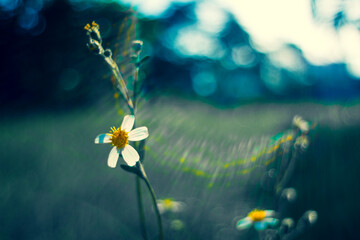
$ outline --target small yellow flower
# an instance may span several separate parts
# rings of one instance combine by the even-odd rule
[[[87,25],[83,28],[88,31],[92,28],[91,27],[89,24],[85,24]]]
[[[237,229],[241,230],[246,229],[254,225],[255,229],[258,230],[263,230],[270,226],[272,227],[277,225],[278,223],[278,219],[274,218],[271,217],[275,215],[275,211],[271,210],[261,210],[255,209],[249,213],[248,216],[239,220],[236,225]]]
[[[123,120],[121,127],[118,128],[112,127],[110,133],[106,133],[98,135],[95,139],[95,144],[104,143],[109,143],[113,145],[108,158],[108,166],[112,168],[116,167],[120,152],[125,162],[130,166],[134,166],[138,162],[140,158],[136,150],[132,146],[128,144],[130,140],[131,141],[140,141],[148,137],[148,131],[147,127],[140,127],[132,130],[136,118],[132,115],[126,115]]]
[[[92,27],[100,28],[99,27],[99,26],[94,20],[92,23]]]
[[[95,29],[99,29],[99,26],[94,20],[91,25],[89,23],[85,25],[84,29],[87,31],[93,31]]]

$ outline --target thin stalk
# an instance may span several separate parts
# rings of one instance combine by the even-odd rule
[[[280,195],[282,190],[286,187],[290,180],[293,173],[295,169],[296,163],[299,156],[299,149],[294,149],[293,153],[287,168],[282,178],[278,184],[276,186],[276,193],[278,196]]]
[[[157,200],[156,195],[147,177],[144,169],[140,161],[139,163],[139,168],[143,176],[143,179],[146,184],[151,196],[152,202],[155,212],[158,224],[159,236],[159,240],[164,240],[164,236],[162,222],[161,216],[157,205]]]
[[[137,102],[137,84],[138,80],[139,68],[137,65],[137,64],[139,61],[139,54],[138,54],[135,66],[134,77],[133,88],[134,92],[133,97],[133,101],[134,111],[136,110]]]
[[[105,61],[107,62],[111,69],[118,83],[118,87],[124,98],[131,113],[132,114],[134,115],[134,106],[132,101],[128,94],[128,93],[125,82],[123,78],[115,61],[110,57],[105,57]]]
[[[137,195],[136,193],[138,206],[139,211],[140,225],[141,230],[144,240],[148,240],[147,232],[146,227],[144,210],[142,198],[141,186],[140,177],[138,176],[136,176],[136,189]],[[136,149],[139,150],[139,144],[136,144]],[[134,129],[136,128],[136,124],[135,122],[133,127]]]
[[[143,204],[142,199],[141,186],[140,177],[138,176],[136,176],[136,184],[137,200],[139,212],[140,222],[141,231],[142,235],[145,240],[148,240],[146,226],[145,222],[145,218]]]

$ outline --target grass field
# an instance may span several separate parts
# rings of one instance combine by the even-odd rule
[[[173,198],[187,204],[182,213],[163,215],[167,239],[256,239],[255,231],[241,232],[236,230],[234,220],[247,214],[250,209],[257,207],[268,209],[273,206],[271,194],[261,188],[261,176],[271,167],[277,168],[276,162],[265,165],[271,154],[253,159],[261,150],[270,146],[274,136],[290,129],[293,116],[297,114],[317,124],[310,148],[298,166],[290,185],[298,190],[298,199],[287,211],[290,217],[298,219],[305,210],[313,209],[319,212],[319,221],[302,239],[354,239],[359,210],[359,163],[358,150],[360,146],[359,133],[360,106],[325,105],[307,102],[291,103],[254,103],[226,109],[219,108],[197,101],[168,96],[153,99],[139,108],[137,126],[146,125],[150,133],[147,143],[146,157],[144,163],[148,176],[159,198]],[[94,145],[94,137],[100,133],[108,132],[111,126],[120,124],[122,119],[113,108],[112,99],[103,99],[93,106],[85,109],[78,108],[70,111],[20,112],[3,114],[0,122],[1,141],[0,239],[141,239],[138,223],[138,214],[136,206],[134,177],[118,168],[112,169],[105,164],[110,149],[110,145]],[[156,223],[148,195],[144,192],[147,224],[152,237],[156,236]],[[175,230],[170,226],[175,219],[181,220],[183,228]]]

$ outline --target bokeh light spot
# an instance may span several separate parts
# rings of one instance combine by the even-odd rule
[[[268,63],[268,61],[264,61],[263,65],[261,66],[260,73],[261,78],[263,81],[266,87],[274,93],[279,94],[283,94],[286,89],[285,83],[280,69],[275,67],[271,64]]]
[[[220,46],[219,41],[215,38],[193,26],[187,26],[189,27],[184,27],[179,30],[174,43],[175,50],[179,53],[186,56],[203,56],[211,58],[218,58],[222,57],[224,53]]]
[[[218,33],[223,29],[225,24],[228,20],[228,16],[220,6],[216,5],[213,3],[206,2],[202,2],[196,5],[195,12],[197,17],[199,28],[205,31],[212,33]]]
[[[184,225],[183,221],[182,221],[178,219],[174,219],[176,220],[172,220],[171,223],[170,227],[172,230],[179,231],[183,229],[184,229]]]
[[[243,67],[253,67],[257,62],[256,56],[254,52],[251,47],[246,45],[241,45],[243,46],[238,46],[233,48],[231,53],[233,62],[237,65]]]
[[[22,1],[20,0],[0,0],[0,6],[1,10],[6,11],[12,11],[18,8],[22,3]]]
[[[37,11],[39,11],[43,8],[44,2],[44,0],[27,0],[25,3],[25,4],[27,7],[31,7],[33,9]]]
[[[360,33],[358,29],[354,26],[350,25],[346,25],[339,30],[340,40],[341,46],[344,52],[346,65],[346,68],[349,74],[356,78],[360,78]]]
[[[27,6],[18,19],[18,23],[20,27],[26,30],[30,30],[34,28],[38,24],[39,20],[38,12],[32,8],[28,7]]]
[[[43,16],[39,14],[38,17],[38,23],[32,30],[31,28],[30,34],[33,36],[37,36],[41,34],[45,31],[46,27],[46,20],[44,16],[43,18]]]
[[[291,71],[304,71],[305,67],[305,65],[300,56],[295,50],[289,47],[284,47],[275,52],[273,52],[268,55],[269,59],[274,65],[275,66],[279,68],[284,68]]]
[[[143,14],[147,16],[159,16],[167,10],[170,6],[170,1],[168,0],[154,0],[150,1],[142,0],[144,1],[139,1],[137,10]]]

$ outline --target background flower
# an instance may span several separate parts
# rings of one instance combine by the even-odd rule
[[[255,209],[249,213],[248,216],[238,221],[236,225],[237,229],[242,230],[246,229],[252,226],[253,225],[256,230],[264,230],[268,227],[272,227],[277,225],[278,223],[278,219],[274,218],[271,217],[275,215],[275,211],[271,210],[259,210]]]

